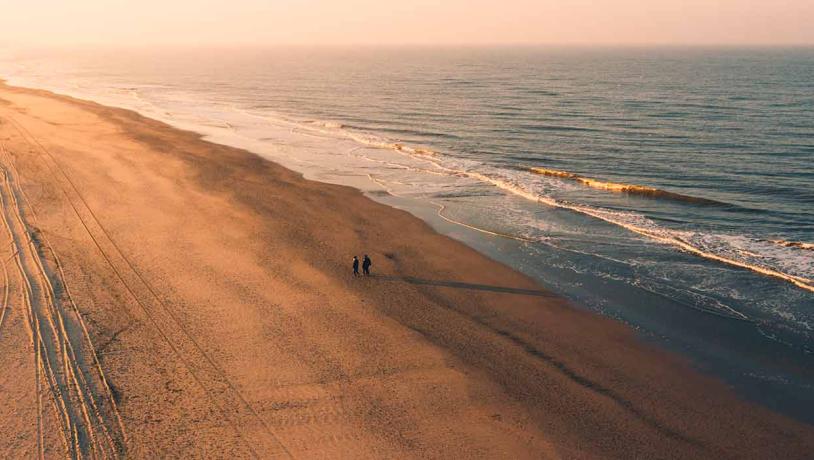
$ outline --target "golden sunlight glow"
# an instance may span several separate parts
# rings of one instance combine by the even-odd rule
[[[667,44],[814,44],[814,0],[800,0],[433,0],[192,0],[0,0],[0,44],[245,44],[268,45],[279,44],[332,45],[423,44],[630,44],[644,45]]]

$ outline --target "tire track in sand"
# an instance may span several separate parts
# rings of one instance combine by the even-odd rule
[[[11,124],[32,147],[40,152],[40,158],[93,242],[116,276],[142,310],[149,321],[205,393],[209,401],[224,417],[254,456],[258,458],[287,458],[292,456],[289,450],[274,432],[264,418],[260,416],[228,378],[223,370],[216,364],[184,326],[172,307],[159,296],[111,237],[70,178],[56,159],[21,123],[11,117],[6,117]],[[247,426],[254,428],[250,431],[240,428]]]
[[[64,270],[58,255],[44,234],[38,233],[36,240],[32,238],[33,232],[29,232],[29,239],[38,258],[38,265],[48,288],[53,305],[60,308],[66,299],[71,309],[63,323],[69,325],[71,340],[67,340],[67,349],[75,364],[75,380],[83,390],[96,423],[100,426],[106,443],[105,449],[95,449],[97,453],[101,450],[104,457],[113,458],[124,456],[126,451],[127,437],[113,393],[99,362],[97,353],[82,315],[65,279]],[[13,178],[20,177],[12,158],[6,150],[4,145],[0,142],[0,161],[4,162],[7,169],[5,173],[10,182],[12,198],[17,205],[18,214],[22,223],[24,214],[36,225],[38,217],[30,199],[22,188],[15,185]],[[56,271],[51,270],[46,261],[44,250],[50,253],[50,261],[55,265]],[[60,292],[64,297],[58,296],[55,286],[61,288]],[[41,428],[42,423],[38,423],[41,440],[43,435]],[[91,361],[77,359],[84,355]],[[77,324],[81,330],[81,335],[76,329]],[[62,316],[62,310],[54,310]],[[41,399],[40,390],[37,397]]]
[[[0,340],[7,338],[12,338],[21,331],[4,331],[3,326],[5,322],[7,313],[11,307],[9,301],[12,294],[19,295],[20,305],[27,305],[27,297],[25,292],[21,290],[24,283],[21,274],[15,270],[16,285],[12,286],[12,280],[10,275],[9,268],[13,270],[17,268],[16,259],[18,253],[13,234],[3,212],[0,216],[2,224],[3,241],[7,252],[0,253],[0,265],[2,265],[3,285],[2,305],[0,309]],[[31,350],[34,355],[33,364],[33,371],[34,377],[33,394],[36,405],[35,412],[36,416],[35,423],[36,428],[35,439],[35,451],[39,459],[44,459],[44,445],[42,425],[42,394],[39,364],[39,349],[33,340],[33,336],[27,314],[24,311],[25,333],[32,346]],[[2,193],[0,196],[0,211],[4,211],[5,204]],[[5,153],[4,145],[0,142],[0,155]],[[0,193],[4,184],[0,183]],[[17,345],[17,351],[22,352]]]
[[[27,332],[30,339],[34,353],[35,371],[35,388],[37,404],[37,437],[39,458],[44,458],[43,426],[42,379],[47,379],[50,386],[54,381],[44,374],[41,333],[34,319],[34,309],[31,303],[32,293],[29,279],[25,273],[20,254],[19,245],[28,243],[27,237],[21,241],[12,228],[15,219],[11,218],[7,208],[10,204],[7,195],[6,180],[7,176],[4,168],[0,174],[0,217],[5,231],[10,237],[13,248],[13,254],[10,260],[14,260],[21,289],[20,296],[26,323]],[[69,440],[71,430],[65,424],[66,413],[63,409],[64,403],[61,398],[62,393],[52,392],[54,396],[52,400],[60,427],[60,434],[67,453],[70,454],[74,446]]]
[[[42,246],[26,221],[27,216],[19,200],[20,192],[9,168],[0,165],[0,198],[3,225],[15,245],[14,260],[21,283],[24,314],[35,354],[37,381],[39,455],[44,456],[43,431],[42,397],[39,382],[42,378],[50,391],[67,456],[71,458],[117,458],[123,451],[122,433],[112,429],[107,424],[109,404],[97,397],[99,382],[88,369],[82,355],[85,348],[84,337],[77,333],[77,317],[64,309],[60,292],[54,287],[60,284],[51,273],[41,251]],[[3,146],[3,157],[7,156]]]
[[[0,304],[0,339],[3,333],[2,329],[7,310],[9,306],[10,284],[10,280],[7,266],[7,262],[11,260],[14,256],[15,247],[11,235],[7,233],[8,238],[6,242],[9,249],[10,255],[7,256],[5,253],[0,253],[0,266],[2,266],[3,285],[2,304]]]

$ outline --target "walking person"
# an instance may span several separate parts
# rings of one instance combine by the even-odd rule
[[[372,262],[370,258],[365,253],[362,266],[363,268],[363,272],[366,276],[370,275],[370,270],[369,270],[372,265]]]
[[[353,256],[352,269],[353,267],[353,275],[355,276],[359,276],[359,261],[357,256]]]

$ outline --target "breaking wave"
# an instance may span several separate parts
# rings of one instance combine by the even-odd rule
[[[761,241],[733,235],[715,235],[699,232],[670,230],[660,226],[644,216],[633,212],[611,210],[564,201],[537,192],[521,179],[512,176],[511,171],[500,169],[474,162],[463,167],[456,161],[425,147],[407,145],[367,133],[331,126],[327,123],[301,123],[288,119],[288,123],[316,134],[341,137],[352,140],[369,147],[393,150],[430,163],[437,173],[468,178],[497,187],[516,196],[538,203],[583,214],[623,228],[652,240],[707,259],[785,281],[807,291],[814,292],[814,281],[806,271],[804,275],[790,273],[776,266],[776,260],[762,247],[753,248],[755,253],[746,248],[750,243],[740,244],[742,240],[756,244]],[[539,168],[530,168],[535,174],[577,181],[587,186],[607,190],[709,205],[727,205],[722,202],[670,192],[650,187],[599,181],[568,172]],[[773,241],[773,243],[789,248],[811,250],[811,245],[807,243]]]
[[[711,205],[727,205],[724,203],[710,199],[680,194],[646,186],[602,181],[582,176],[571,172],[549,169],[538,167],[533,167],[529,169],[533,173],[550,177],[554,177],[577,182],[588,187],[615,192],[657,198],[661,198],[693,203]]]
[[[768,246],[787,250],[808,252],[814,250],[814,244],[781,240],[751,240],[743,236],[705,234],[701,232],[679,231],[664,228],[642,215],[632,212],[611,210],[559,200],[535,189],[534,184],[508,170],[490,166],[477,162],[467,163],[423,146],[416,146],[390,140],[377,135],[350,128],[336,121],[305,120],[268,113],[261,115],[242,109],[232,109],[303,134],[353,140],[363,146],[394,151],[428,162],[432,165],[422,171],[429,173],[464,177],[494,186],[514,195],[538,203],[586,215],[623,228],[652,240],[704,258],[786,281],[807,291],[814,292],[814,276],[810,275],[814,265],[805,260],[803,264],[795,264],[793,255],[790,262],[779,261],[788,255],[773,256]],[[727,205],[718,201],[670,192],[650,187],[601,181],[565,171],[533,167],[525,171],[539,175],[577,182],[596,189],[709,205]],[[146,115],[162,117],[155,106],[145,107],[141,100],[137,111],[147,111]],[[221,128],[236,128],[231,124],[218,119]],[[748,240],[749,244],[733,244],[734,239]],[[65,88],[51,88],[66,93]],[[125,107],[133,108],[130,103],[124,103]],[[795,265],[803,265],[802,269],[795,269]],[[755,242],[764,244],[753,248]],[[133,93],[131,87],[124,92]]]
[[[794,241],[776,240],[769,240],[773,243],[785,247],[796,248],[810,251],[814,251],[814,243],[810,243]]]
[[[485,181],[526,199],[559,208],[571,210],[619,226],[663,244],[669,245],[704,258],[741,268],[747,269],[768,276],[784,280],[810,292],[814,292],[814,280],[807,277],[793,275],[768,267],[761,265],[756,261],[750,261],[736,258],[730,255],[712,252],[709,248],[697,242],[704,239],[704,235],[698,236],[693,232],[682,232],[667,230],[656,225],[651,221],[643,216],[634,213],[613,211],[582,205],[568,203],[549,197],[536,195],[520,185],[479,173],[467,172],[469,176]]]

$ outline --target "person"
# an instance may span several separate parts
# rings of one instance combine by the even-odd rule
[[[362,264],[364,275],[370,275],[370,271],[369,270],[372,264],[372,262],[370,258],[365,253],[364,257],[363,264]]]
[[[353,261],[352,265],[353,269],[353,274],[354,276],[358,276],[359,274],[359,261],[357,256],[353,256]]]

